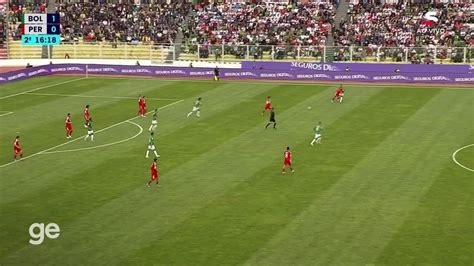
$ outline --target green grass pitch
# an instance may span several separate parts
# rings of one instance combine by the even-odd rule
[[[222,81],[204,81],[92,77],[84,78],[62,76],[38,78],[2,85],[0,89],[0,265],[46,264],[67,265],[125,264],[202,265],[472,265],[474,258],[474,173],[456,164],[451,157],[455,151],[474,142],[474,88],[345,85],[346,97],[342,104],[330,103],[331,98],[338,84],[306,84]],[[147,95],[148,110],[159,108],[159,124],[156,135],[162,187],[146,187],[151,159],[145,158],[151,116],[136,118],[138,94]],[[58,239],[45,239],[41,245],[30,245],[28,229],[32,223],[57,223],[61,231]],[[96,142],[77,139],[86,133],[81,112],[86,104],[91,104],[91,114],[95,121]],[[260,114],[267,96],[272,96],[277,118],[277,130],[263,128],[269,116]],[[474,145],[458,152],[455,159],[466,168],[474,169]],[[291,147],[295,172],[282,175],[280,171],[286,146]],[[19,133],[26,160],[13,163],[13,139]],[[312,128],[321,120],[324,129],[322,143],[311,148]],[[68,111],[71,115],[75,132],[72,141],[65,138],[64,119]],[[203,98],[201,117],[185,118],[198,96]]]

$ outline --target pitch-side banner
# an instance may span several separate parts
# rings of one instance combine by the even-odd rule
[[[276,69],[220,69],[221,79],[264,80],[285,80],[306,81],[365,82],[406,83],[431,83],[472,84],[474,87],[474,73],[467,71],[457,73],[447,72],[420,72],[389,71],[385,72],[381,71],[376,72],[360,71],[328,71],[301,69],[280,70]],[[30,68],[3,73],[0,73],[0,84],[39,76],[54,75],[93,75],[132,76],[174,78],[179,78],[183,79],[187,78],[210,79],[214,76],[213,68],[168,67],[147,66],[97,65],[71,64],[64,64],[62,65],[49,65]]]
[[[440,65],[428,64],[392,64],[370,63],[323,63],[301,62],[288,62],[266,61],[258,62],[260,61],[244,61],[242,64],[242,69],[271,70],[283,70],[314,71],[337,72],[370,72],[403,73],[474,73],[474,65],[464,64],[457,65],[449,64]]]

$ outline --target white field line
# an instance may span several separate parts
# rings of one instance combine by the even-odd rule
[[[139,125],[135,123],[130,121],[125,121],[132,124],[138,127],[139,128],[139,132],[133,136],[122,140],[106,144],[95,146],[90,147],[73,149],[56,151],[47,151],[41,153],[43,154],[62,153],[68,152],[72,152],[88,150],[105,147],[114,145],[128,141],[133,139],[137,137],[143,132],[143,128]]]
[[[82,136],[77,138],[58,145],[52,147],[44,150],[25,157],[24,156],[23,160],[34,157],[43,153],[48,152],[56,148],[58,148],[73,142],[83,139],[85,135]],[[140,116],[136,116],[132,118],[131,118],[104,128],[97,131],[94,132],[97,133],[101,132],[130,121],[135,119],[139,117]],[[171,106],[172,106],[181,102],[185,100],[182,99],[180,100],[161,107],[156,109],[160,110]],[[2,168],[13,164],[22,160],[17,160],[1,165],[0,164],[0,168]],[[154,111],[151,111],[147,113],[151,113]]]
[[[79,78],[65,81],[41,87],[26,91],[9,95],[0,97],[0,100],[16,96],[21,95],[32,92],[56,86],[72,82],[84,79],[86,79],[86,77],[81,77],[83,78]]]
[[[10,115],[8,114],[13,114],[13,112],[9,111],[0,111],[1,112],[6,112],[2,114],[0,114],[0,118],[2,116]]]
[[[90,98],[96,98],[115,99],[133,99],[137,100],[138,99],[137,97],[117,96],[104,96],[84,95],[72,95],[64,94],[44,93],[36,93],[32,92],[30,93],[26,93],[30,95],[47,96],[54,96],[71,97]],[[174,101],[178,100],[180,99],[172,98],[152,98],[146,97],[146,100],[155,100]]]
[[[463,165],[457,161],[456,156],[457,153],[462,150],[469,147],[474,146],[474,144],[470,144],[468,145],[467,145],[456,150],[452,155],[452,159],[456,164],[465,169],[469,171],[474,172],[474,169],[469,168]]]

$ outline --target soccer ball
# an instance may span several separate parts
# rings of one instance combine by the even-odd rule
[[[308,106],[307,109],[310,110],[313,108],[310,106]]]

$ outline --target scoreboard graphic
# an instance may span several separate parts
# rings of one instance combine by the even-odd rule
[[[24,14],[22,24],[22,45],[29,46],[57,45],[61,44],[60,43],[60,19],[59,14]]]

